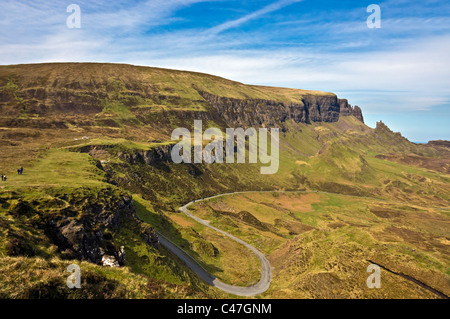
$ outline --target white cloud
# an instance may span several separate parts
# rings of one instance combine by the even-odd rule
[[[193,57],[185,57],[181,59],[177,57],[147,60],[143,59],[132,62],[144,65],[149,64],[171,68],[204,72],[251,84],[282,86],[338,92],[346,92],[356,99],[350,103],[362,105],[369,113],[397,109],[424,110],[450,101],[450,76],[450,64],[447,58],[450,47],[450,39],[447,35],[431,39],[423,40],[394,51],[390,50],[360,53],[321,53],[308,50],[268,51],[232,51],[218,55],[212,54]]]

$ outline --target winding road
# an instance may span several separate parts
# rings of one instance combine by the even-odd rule
[[[252,286],[244,287],[228,285],[222,282],[214,276],[210,274],[192,257],[189,254],[158,232],[160,243],[168,249],[178,257],[202,279],[211,285],[225,292],[236,295],[249,297],[263,293],[269,288],[271,280],[271,267],[269,262],[266,258],[264,254],[248,243],[232,235],[209,224],[209,222],[195,216],[188,211],[188,206],[198,202],[232,194],[245,193],[252,193],[247,191],[248,192],[236,192],[217,195],[199,200],[194,200],[179,208],[180,211],[196,221],[220,233],[241,244],[253,252],[257,256],[261,263],[261,274],[259,282]]]
[[[271,267],[269,262],[263,254],[253,246],[234,236],[209,224],[209,222],[199,218],[188,211],[188,207],[194,203],[203,201],[215,198],[234,194],[259,193],[287,192],[273,190],[271,191],[246,191],[226,193],[213,196],[192,201],[178,209],[189,217],[202,224],[224,235],[248,248],[257,256],[261,263],[261,274],[259,282],[252,286],[246,287],[234,286],[223,283],[215,277],[207,272],[198,262],[185,251],[158,232],[160,243],[168,249],[178,257],[202,279],[211,285],[216,287],[221,290],[228,293],[240,296],[254,296],[263,293],[270,287],[271,279]],[[378,265],[387,271],[392,273],[412,282],[444,299],[448,299],[449,296],[410,276],[402,273],[397,273],[383,266]],[[316,193],[327,193],[325,192],[317,191]],[[353,197],[357,196],[347,195]],[[373,262],[368,260],[368,262]]]

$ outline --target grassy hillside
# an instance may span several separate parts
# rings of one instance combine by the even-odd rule
[[[275,94],[280,94],[280,100],[285,100],[290,97],[295,98],[302,94],[333,94],[327,92],[263,86],[244,85],[238,82],[203,73],[138,66],[123,64],[99,63],[43,63],[39,64],[34,64],[1,66],[2,72],[2,76],[6,74],[12,78],[16,77],[20,78],[23,77],[32,80],[37,86],[63,78],[64,79],[70,78],[81,83],[90,82],[91,79],[99,81],[121,76],[119,80],[125,83],[139,80],[142,86],[149,83],[157,87],[167,86],[167,89],[173,89],[179,92],[192,92],[190,88],[195,85],[202,89],[211,88],[208,92],[219,94],[223,96],[240,98],[246,96],[258,98],[274,98]],[[269,95],[264,96],[264,93]],[[231,93],[229,89],[233,90]]]
[[[210,220],[211,224],[235,235],[257,247],[268,255],[274,270],[274,278],[270,289],[263,296],[273,298],[437,298],[435,294],[392,272],[407,274],[448,295],[450,291],[450,286],[448,282],[449,268],[448,240],[449,210],[441,210],[409,205],[395,201],[317,192],[288,192],[284,193],[252,193],[227,196],[197,204],[194,210],[195,214],[204,219]],[[365,270],[372,262],[381,265],[393,272],[383,271],[382,277],[383,289],[368,289],[365,283],[368,276]],[[243,213],[252,218],[242,218]]]

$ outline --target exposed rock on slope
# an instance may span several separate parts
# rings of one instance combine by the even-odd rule
[[[217,96],[213,94],[205,92],[199,92],[224,118],[228,124],[236,126],[251,126],[251,127],[264,125],[270,127],[276,126],[291,119],[297,123],[324,122],[335,122],[339,120],[339,116],[349,116],[353,115],[363,122],[362,112],[360,108],[356,106],[353,108],[348,104],[347,100],[340,100],[335,96],[325,96],[305,95],[299,103],[289,103],[260,99],[239,99]]]
[[[347,99],[338,99],[338,101],[340,108],[340,116],[354,116],[360,120],[362,122],[364,122],[363,116],[360,107],[355,105],[353,108],[350,104],[349,104]]]
[[[172,146],[170,145],[164,145],[146,151],[142,150],[137,150],[133,152],[118,152],[117,155],[120,158],[130,163],[144,163],[150,165],[163,161],[167,161],[171,159],[171,155],[170,150],[171,152]]]
[[[115,266],[125,265],[125,251],[123,247],[118,247],[114,242],[113,236],[123,224],[135,228],[144,241],[156,248],[159,244],[158,236],[152,227],[138,220],[130,197],[110,188],[105,188],[94,192],[80,189],[70,194],[56,194],[50,202],[67,206],[63,208],[43,208],[38,201],[29,203],[13,197],[6,203],[12,206],[15,200],[20,201],[11,210],[11,214],[25,224],[41,231],[57,249],[63,258],[83,260],[102,265]],[[23,254],[19,252],[11,255],[21,255],[32,256],[32,249],[27,249]],[[15,235],[15,240],[29,241],[28,237],[20,238]],[[22,245],[19,241],[17,245]]]
[[[116,260],[117,265],[123,265],[124,261],[124,255],[121,249],[112,244],[110,232],[118,229],[120,224],[120,214],[134,214],[134,210],[132,206],[131,201],[128,197],[122,197],[119,202],[105,203],[101,201],[94,203],[87,203],[82,206],[82,218],[77,218],[71,217],[64,214],[59,218],[54,218],[50,219],[46,222],[45,229],[46,234],[65,256],[100,264],[103,263],[103,259],[107,258]]]
[[[388,137],[386,140],[390,142],[393,145],[397,145],[405,142],[409,143],[409,141],[398,132],[393,132],[384,122],[380,121],[376,123],[375,133],[379,137],[377,138]]]

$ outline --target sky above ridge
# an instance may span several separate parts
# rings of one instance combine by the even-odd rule
[[[205,72],[245,83],[327,91],[348,99],[350,104],[361,106],[367,124],[373,128],[377,120],[383,120],[393,131],[399,131],[411,141],[424,142],[435,139],[450,139],[450,2],[446,0],[407,1],[403,0],[368,1],[358,0],[163,0],[105,1],[101,0],[39,1],[0,0],[0,65],[45,62],[113,62]],[[366,10],[370,4],[379,4],[381,28],[368,28],[367,19],[373,13]],[[71,3],[80,7],[80,28],[68,28],[67,19],[73,12],[66,9]]]

